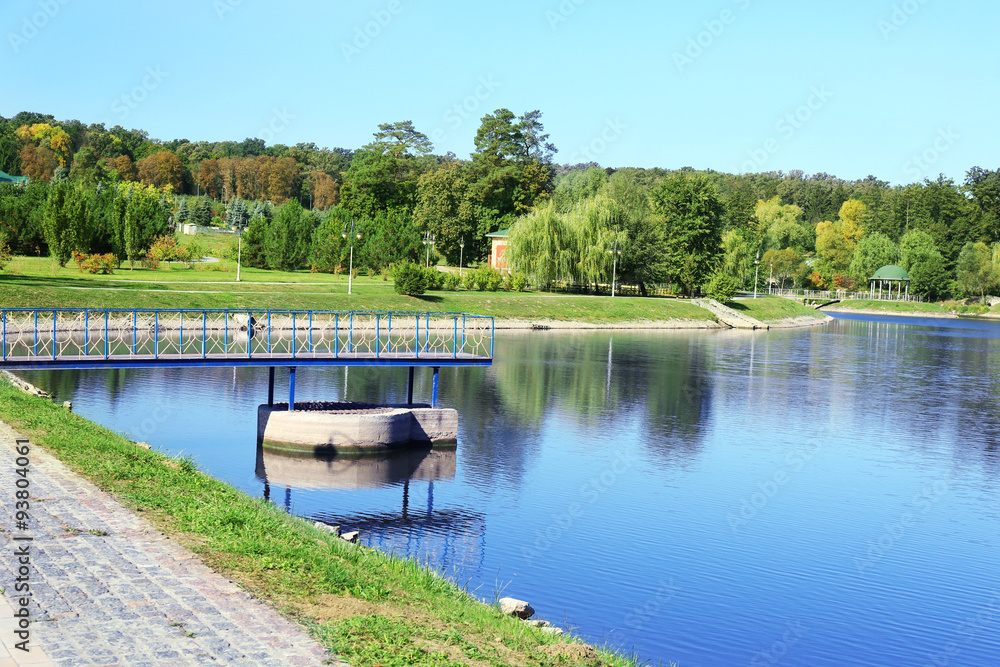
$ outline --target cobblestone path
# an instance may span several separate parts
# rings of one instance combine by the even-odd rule
[[[37,446],[30,446],[31,521],[27,533],[33,541],[14,541],[22,532],[15,529],[16,432],[0,421],[0,586],[5,592],[0,597],[0,667],[56,665],[63,667],[83,665],[156,666],[210,665],[271,666],[321,665],[330,656],[302,629],[203,564],[191,552],[171,540]],[[30,585],[32,594],[29,653],[17,649],[18,604],[15,586],[19,565],[16,549],[30,545]]]

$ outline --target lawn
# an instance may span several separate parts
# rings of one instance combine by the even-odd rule
[[[750,298],[737,300],[729,303],[729,307],[751,317],[763,322],[773,322],[791,318],[808,317],[822,320],[826,317],[823,313],[792,300],[779,297],[760,297],[756,299]]]
[[[235,282],[235,263],[229,260],[187,268],[182,264],[156,270],[140,267],[129,269],[127,263],[112,275],[97,275],[79,272],[74,264],[60,267],[52,259],[15,257],[0,274],[0,303],[10,307],[214,308],[375,310],[464,312],[487,315],[505,319],[574,321],[603,324],[634,321],[715,320],[714,316],[706,310],[677,299],[554,294],[538,292],[435,291],[418,298],[396,295],[391,281],[376,277],[359,276],[352,281],[352,294],[348,295],[348,276],[304,271],[288,272],[241,268],[241,282]]]

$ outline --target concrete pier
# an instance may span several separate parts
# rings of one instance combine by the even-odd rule
[[[266,449],[290,453],[315,453],[330,454],[375,453],[393,451],[412,445],[453,446],[457,444],[458,420],[457,410],[445,408],[433,408],[425,404],[391,405],[376,405],[353,403],[314,402],[296,402],[294,411],[289,411],[287,402],[258,406],[258,441]]]

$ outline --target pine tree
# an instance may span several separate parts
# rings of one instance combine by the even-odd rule
[[[186,200],[182,199],[178,207],[175,217],[175,222],[177,226],[185,224],[191,216],[191,213]]]

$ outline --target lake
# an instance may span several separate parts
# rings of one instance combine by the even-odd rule
[[[377,460],[304,460],[270,456],[256,447],[256,406],[267,399],[267,369],[209,369],[31,372],[23,376],[72,404],[75,412],[169,453],[191,455],[202,470],[302,516],[361,530],[363,542],[425,561],[488,601],[503,595],[529,600],[541,617],[594,643],[616,647],[656,664],[705,665],[937,665],[996,666],[1000,656],[1000,325],[968,320],[939,320],[845,315],[825,326],[775,331],[498,332],[493,368],[441,369],[439,404],[459,410],[459,446],[452,452],[423,452]],[[405,401],[406,369],[299,368],[295,400]],[[430,399],[430,370],[418,368],[414,400]],[[277,370],[276,397],[285,391],[287,370]]]

